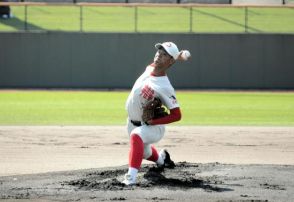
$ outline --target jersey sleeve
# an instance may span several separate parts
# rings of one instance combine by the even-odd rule
[[[162,93],[159,94],[159,97],[164,105],[169,109],[179,108],[179,104],[177,100],[175,92],[173,88],[167,88],[165,89],[164,89]]]

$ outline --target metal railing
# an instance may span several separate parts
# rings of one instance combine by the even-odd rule
[[[43,31],[58,30],[62,31],[99,32],[179,32],[184,33],[211,32],[258,33],[294,33],[294,5],[282,5],[276,6],[262,5],[227,5],[221,4],[217,5],[209,4],[152,4],[126,3],[78,3],[74,4],[68,3],[29,3],[31,2],[15,3],[12,2],[8,3],[0,3],[0,6],[10,6],[14,17],[10,19],[0,19],[0,31]]]

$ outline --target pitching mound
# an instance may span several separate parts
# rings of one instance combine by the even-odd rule
[[[131,201],[211,201],[226,202],[230,201],[239,202],[292,201],[292,197],[294,193],[294,184],[293,180],[294,174],[294,166],[280,165],[242,165],[213,163],[203,164],[179,162],[174,169],[169,169],[159,170],[153,165],[143,165],[138,176],[137,185],[131,186],[126,186],[121,183],[127,170],[127,166],[98,169],[94,169],[49,173],[33,175],[28,175],[0,177],[0,182],[1,188],[0,199],[10,201],[17,199],[21,199],[21,201],[118,201],[126,200]]]
[[[212,177],[197,177],[196,173],[200,173],[204,169],[203,165],[180,162],[175,168],[171,169],[166,168],[164,169],[160,169],[155,166],[147,165],[142,167],[139,174],[136,185],[130,186],[126,186],[121,182],[123,179],[127,169],[120,169],[92,172],[94,173],[89,173],[83,178],[76,180],[74,180],[64,183],[70,185],[75,186],[79,189],[88,190],[122,190],[147,189],[162,188],[178,190],[185,190],[189,189],[198,188],[208,191],[222,192],[225,191],[232,191],[232,189],[227,188],[223,188],[217,185],[223,184],[223,181],[218,181]],[[215,166],[212,163],[207,168]]]

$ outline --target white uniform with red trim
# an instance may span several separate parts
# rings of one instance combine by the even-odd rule
[[[130,120],[137,121],[142,121],[143,107],[148,101],[152,99],[157,96],[168,109],[173,109],[179,107],[179,105],[176,99],[175,92],[167,76],[152,76],[151,73],[155,67],[148,65],[144,73],[137,79],[133,87],[131,92],[128,97],[126,104],[126,109],[128,113],[128,135],[135,134],[140,136],[144,144],[144,158],[146,159],[151,156],[151,144],[159,141],[163,137],[165,130],[165,125],[143,125],[138,127],[133,125]]]

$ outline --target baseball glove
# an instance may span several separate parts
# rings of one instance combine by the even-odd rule
[[[168,115],[167,110],[168,109],[164,106],[159,98],[154,98],[154,99],[148,102],[144,105],[143,110],[142,118],[143,122],[146,122],[152,119],[160,118]]]

